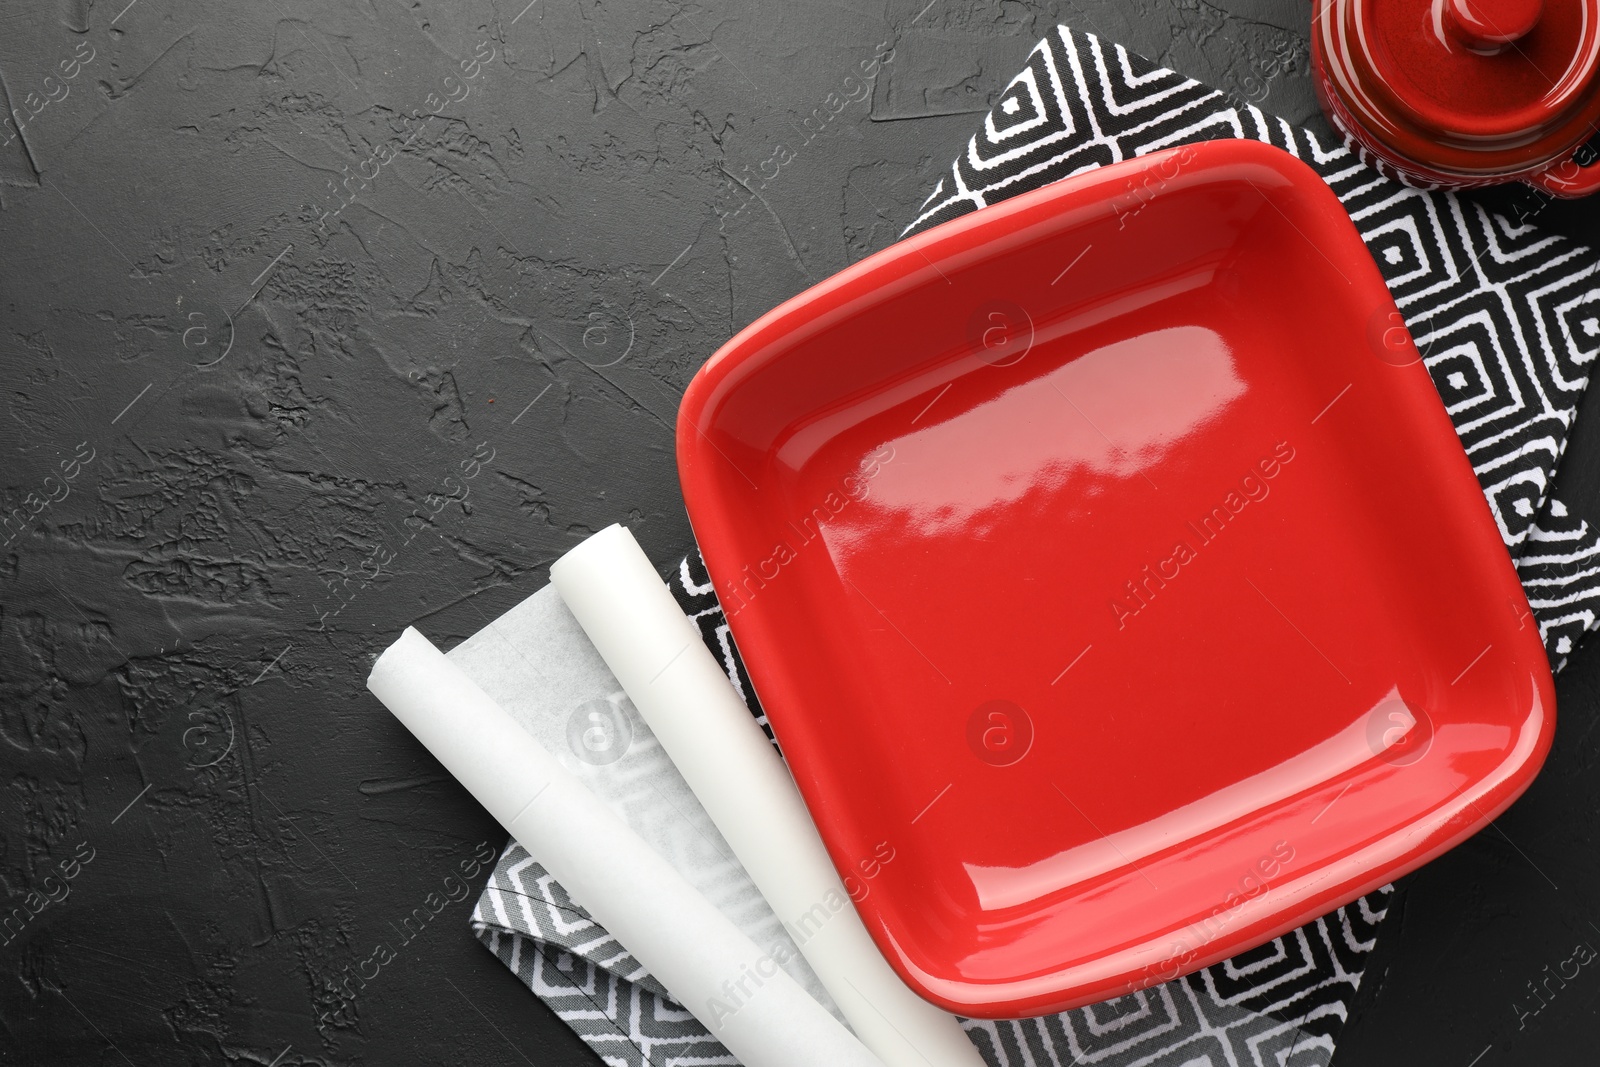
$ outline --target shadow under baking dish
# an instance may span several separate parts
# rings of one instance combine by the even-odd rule
[[[1546,656],[1491,512],[1387,289],[1342,207],[1311,170],[1278,149],[1231,139],[1186,147],[1085,173],[903,241],[779,307],[734,338],[699,372],[680,409],[677,452],[690,517],[741,653],[808,806],[878,945],[914,990],[950,1010],[983,1018],[1039,1014],[1116,996],[1239,953],[1379,886],[1474,833],[1525,789],[1548,750],[1555,708]]]

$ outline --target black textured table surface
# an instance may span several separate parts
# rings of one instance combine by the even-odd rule
[[[0,1061],[23,1064],[589,1064],[599,1062],[468,933],[471,904],[444,876],[505,835],[363,689],[370,658],[410,621],[446,648],[542,585],[550,562],[588,533],[620,520],[664,563],[690,543],[672,460],[675,402],[698,364],[734,332],[777,303],[893,240],[1037,39],[1059,20],[1093,31],[1300,122],[1319,122],[1307,75],[1307,3],[1183,0],[834,3],[352,0],[209,4],[188,0],[30,0],[0,8],[0,88],[23,129],[0,129],[0,267],[4,545],[0,549],[0,896],[9,919],[0,950]],[[1570,973],[1577,945],[1599,946],[1600,648],[1588,647],[1560,679],[1560,727],[1548,769],[1498,825],[1406,880],[1335,1059],[1340,1065],[1576,1062],[1600,1018],[1600,961]],[[1557,488],[1591,523],[1600,520],[1600,401],[1589,399]],[[1536,223],[1593,243],[1600,212],[1590,204],[1538,204]],[[335,987],[379,940],[403,945],[348,1005]],[[850,77],[883,42],[895,55],[871,84]],[[395,932],[421,906],[432,919]]]

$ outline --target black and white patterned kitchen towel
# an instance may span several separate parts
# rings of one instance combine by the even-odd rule
[[[1548,493],[1600,340],[1600,256],[1588,249],[1495,214],[1451,192],[1420,192],[1383,176],[1351,145],[1308,131],[1089,35],[1058,26],[1033,52],[905,232],[910,234],[1081,171],[1175,145],[1224,137],[1257,139],[1284,148],[1310,164],[1337,193],[1375,257],[1448,408],[1518,569],[1552,662],[1559,669],[1600,613],[1600,535]],[[1069,1064],[1123,1067],[1307,1067],[1328,1064],[1386,912],[1387,888],[1238,957],[1169,983],[1085,1008],[1032,1020],[965,1024],[987,1060],[998,1067]],[[631,956],[571,901],[548,874],[513,841],[473,913],[477,935],[610,1064],[636,1067],[735,1062],[690,1015],[671,1002]],[[700,558],[694,552],[675,569],[671,585],[755,715],[766,723]]]

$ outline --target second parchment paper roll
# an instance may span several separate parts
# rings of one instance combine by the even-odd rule
[[[551,581],[804,955],[861,1040],[890,1067],[983,1067],[983,1061],[954,1018],[914,995],[883,959],[856,913],[787,769],[627,528],[615,524],[591,536],[552,565]]]
[[[367,687],[534,857],[747,1067],[882,1067],[881,1061],[651,848],[425,637],[411,627],[376,660]]]

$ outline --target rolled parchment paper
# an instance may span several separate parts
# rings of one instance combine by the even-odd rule
[[[983,1067],[983,1061],[954,1018],[916,996],[892,970],[867,933],[784,764],[628,529],[614,524],[587,539],[551,565],[551,581],[621,685],[862,1041],[890,1067]],[[885,842],[875,856],[859,857],[864,875],[893,855],[893,842]]]
[[[367,686],[473,796],[624,946],[747,1067],[815,1067],[819,1064],[884,1067],[865,1046],[690,884],[417,630],[409,628],[375,662]]]

